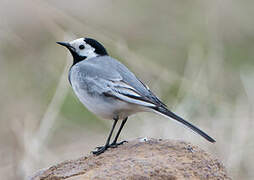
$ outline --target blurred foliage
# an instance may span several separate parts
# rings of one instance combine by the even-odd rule
[[[167,1],[135,0],[127,1],[105,0],[100,1],[78,0],[74,2],[55,0],[47,1],[37,0],[33,1],[29,0],[13,1],[1,0],[0,15],[0,74],[1,78],[0,89],[0,140],[1,144],[0,155],[0,176],[6,179],[21,179],[29,176],[37,170],[66,159],[72,159],[88,153],[95,147],[104,143],[112,122],[101,120],[87,110],[77,99],[71,89],[67,77],[68,69],[72,62],[70,55],[54,42],[59,41],[68,41],[80,37],[92,37],[103,43],[112,56],[118,59],[125,64],[161,98],[172,110],[200,127],[217,139],[217,143],[213,145],[209,144],[199,137],[162,117],[146,113],[131,117],[121,135],[122,139],[130,139],[143,136],[180,139],[192,142],[209,151],[223,161],[234,179],[253,179],[254,175],[252,170],[254,159],[253,127],[254,77],[254,22],[252,18],[254,14],[254,2],[250,0],[242,1],[230,0],[200,1],[202,0],[186,1],[173,0]]]

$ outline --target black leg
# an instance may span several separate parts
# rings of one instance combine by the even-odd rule
[[[124,144],[122,143],[126,142],[128,141],[123,141],[119,143],[117,143],[117,140],[120,134],[123,127],[127,121],[128,117],[126,117],[122,122],[118,131],[115,137],[115,138],[110,146],[113,147],[117,147],[119,145]]]
[[[94,155],[95,154],[98,155],[102,153],[108,149],[111,137],[115,127],[118,121],[118,117],[114,119],[114,122],[109,135],[106,142],[105,146],[99,147],[97,151],[92,151]]]

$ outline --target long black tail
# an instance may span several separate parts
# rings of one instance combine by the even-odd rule
[[[156,110],[155,111],[162,114],[172,118],[177,121],[185,125],[197,133],[210,142],[215,143],[213,142],[217,142],[216,141],[204,132],[198,128],[188,122],[175,114],[166,108],[164,107],[157,107],[152,109]]]

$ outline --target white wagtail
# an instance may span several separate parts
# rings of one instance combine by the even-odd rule
[[[204,132],[167,109],[167,106],[143,83],[125,66],[115,59],[109,56],[105,48],[96,40],[89,38],[80,38],[69,42],[56,42],[59,44],[68,48],[73,57],[73,64],[69,71],[69,81],[75,93],[79,99],[90,111],[99,116],[106,119],[113,119],[114,121],[111,131],[104,146],[100,147],[95,151],[92,152],[97,155],[102,153],[110,147],[116,147],[124,142],[117,143],[117,140],[123,127],[129,116],[138,112],[155,112],[157,113],[173,119],[185,125],[212,143],[216,141]],[[119,119],[123,121],[122,122],[113,142],[110,145],[110,140],[115,127]]]

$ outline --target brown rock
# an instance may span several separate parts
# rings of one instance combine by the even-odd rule
[[[169,180],[186,179],[230,179],[227,175],[226,171],[222,163],[212,157],[204,151],[188,143],[180,141],[162,140],[153,139],[143,142],[143,140],[138,139],[127,143],[116,148],[107,150],[106,152],[98,156],[91,155],[74,160],[66,161],[42,171],[38,172],[35,176],[30,179],[35,180],[58,180],[63,179],[74,180],[97,179],[95,180],[110,179],[165,179]]]

